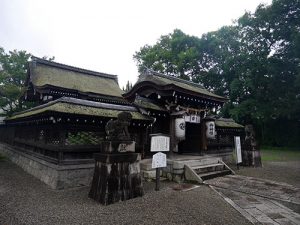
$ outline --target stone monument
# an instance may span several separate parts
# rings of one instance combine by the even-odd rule
[[[243,164],[246,166],[262,167],[261,158],[260,151],[257,143],[255,131],[253,125],[246,125],[245,127],[245,131],[246,135],[244,145],[242,157],[243,157]]]
[[[95,154],[95,167],[93,179],[89,195],[90,197],[104,205],[112,204],[116,202],[123,201],[143,195],[143,190],[140,171],[140,154],[135,153],[135,142],[131,140],[130,135],[128,131],[128,127],[132,118],[131,114],[127,112],[120,112],[117,120],[111,120],[107,123],[105,128],[107,135],[107,141],[103,141],[100,153]]]

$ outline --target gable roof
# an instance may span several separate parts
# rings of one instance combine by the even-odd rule
[[[243,129],[244,127],[243,125],[236,123],[233,119],[229,118],[219,118],[215,120],[215,123],[217,127],[228,128],[238,128]]]
[[[167,108],[164,106],[150,100],[151,99],[144,98],[140,96],[137,96],[134,102],[133,103],[136,107],[141,108],[147,110],[163,111],[167,111]]]
[[[207,90],[201,85],[193,82],[170,76],[165,75],[151,71],[149,74],[144,74],[140,75],[138,80],[131,90],[129,92],[122,94],[126,98],[130,98],[137,93],[139,89],[140,90],[144,89],[145,87],[149,85],[153,85],[157,88],[163,90],[174,90],[188,94],[201,97],[206,98],[220,102],[225,102],[228,100],[227,99],[221,96],[215,94]]]
[[[31,62],[29,62],[29,72],[28,79],[26,83],[28,86],[30,82],[33,85],[34,89],[38,91],[43,89],[52,88],[60,90],[68,90],[77,92],[81,94],[91,94],[94,96],[110,96],[114,98],[122,98],[123,91],[120,88],[118,84],[117,76],[83,69],[62,64],[42,59],[35,57],[33,57]]]

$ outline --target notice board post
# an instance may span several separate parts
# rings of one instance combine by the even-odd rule
[[[234,136],[235,151],[236,155],[236,159],[237,169],[239,169],[239,164],[242,163],[241,145],[240,136]]]
[[[168,135],[160,134],[152,134],[151,137],[151,152],[157,152],[157,153],[153,155],[152,162],[152,168],[155,168],[156,170],[156,185],[155,190],[158,191],[160,187],[160,168],[166,167],[167,165],[166,154],[162,153],[163,152],[168,152],[170,149],[170,138]]]

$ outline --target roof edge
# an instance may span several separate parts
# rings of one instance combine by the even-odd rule
[[[160,73],[159,73],[155,71],[150,71],[150,73],[149,74],[143,73],[145,74],[141,74],[141,76],[149,76],[153,75],[168,79],[184,83],[190,85],[195,86],[195,87],[204,89],[206,88],[202,85],[198,83],[196,83],[192,81],[185,80],[174,76],[167,75]]]
[[[72,66],[60,63],[47,60],[34,56],[32,56],[31,59],[30,63],[36,63],[48,66],[50,66],[58,68],[72,71],[90,75],[95,76],[107,78],[114,79],[118,84],[118,76],[116,75],[109,74],[85,69]]]
[[[132,89],[131,89],[127,92],[123,93],[122,96],[126,99],[130,101],[132,101],[135,96],[136,91],[142,88],[146,84],[153,85],[153,87],[158,85],[151,81],[144,81],[139,83],[138,82],[134,85]],[[199,96],[200,97],[209,99],[215,101],[223,103],[227,102],[230,99],[211,93],[215,96],[212,96],[205,94],[202,93],[200,94],[193,91],[189,91],[195,93],[195,95]],[[168,90],[168,88],[175,86],[174,85],[174,84],[169,84],[161,86],[160,87],[160,88],[156,90],[163,90],[161,91]],[[186,90],[186,89],[179,87],[175,85],[177,88],[182,90],[182,91]]]
[[[97,108],[101,108],[115,110],[122,110],[134,112],[138,112],[138,110],[136,107],[132,106],[121,105],[105,103],[79,99],[70,97],[61,97],[61,98],[54,100],[45,104],[34,107],[23,111],[19,112],[13,114],[12,117],[15,116],[32,111],[40,109],[53,105],[57,103],[67,103],[76,105],[87,106]],[[10,118],[7,118],[7,120],[10,120]]]

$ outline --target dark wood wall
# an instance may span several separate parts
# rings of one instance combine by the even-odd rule
[[[0,125],[0,141],[14,146],[20,151],[56,164],[72,164],[93,163],[93,153],[100,152],[102,140],[103,142],[106,137],[104,123],[96,125],[88,124],[70,124],[62,123],[60,124],[38,124]],[[137,126],[128,127],[133,140],[136,141],[136,152],[144,154],[147,135],[147,126]]]

